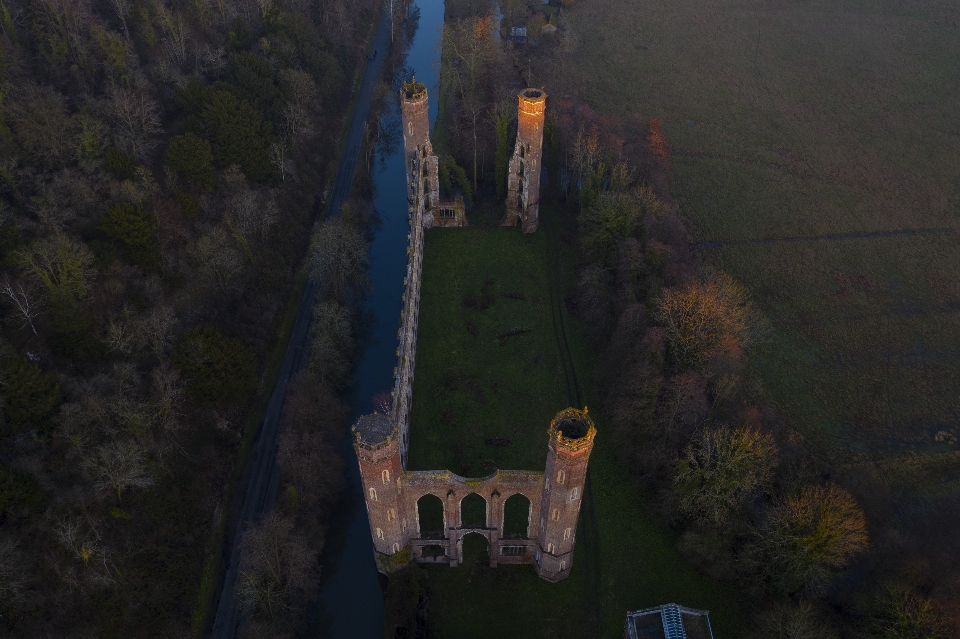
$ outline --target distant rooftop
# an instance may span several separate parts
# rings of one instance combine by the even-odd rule
[[[674,604],[665,605],[627,613],[623,635],[624,639],[713,639],[712,630],[707,611],[692,609]]]
[[[356,425],[356,431],[359,435],[362,444],[371,446],[375,446],[385,442],[394,430],[394,426],[391,420],[387,417],[379,413],[372,413],[360,417]]]

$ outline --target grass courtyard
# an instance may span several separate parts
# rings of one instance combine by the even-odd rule
[[[524,237],[518,229],[492,226],[429,230],[426,236],[409,465],[412,470],[446,468],[468,476],[482,476],[496,468],[542,470],[546,453],[546,430],[554,414],[571,403],[561,352],[555,334],[551,300],[564,298],[573,279],[575,247],[570,246],[570,218],[561,211],[544,204],[540,231]],[[718,638],[737,636],[740,603],[735,587],[696,574],[675,551],[675,532],[657,523],[627,469],[617,462],[604,437],[602,416],[594,414],[598,430],[578,531],[572,576],[554,585],[538,579],[531,566],[502,566],[492,570],[482,561],[486,540],[472,535],[465,540],[466,564],[454,570],[445,566],[414,566],[392,575],[388,595],[386,636],[392,636],[393,610],[409,614],[417,605],[397,599],[416,591],[415,582],[430,590],[428,625],[437,636],[466,638],[491,636],[570,637],[618,637],[626,611],[671,602],[709,609]],[[553,309],[562,314],[573,365],[587,405],[593,361],[565,310]]]
[[[960,163],[960,83],[960,12],[948,1],[812,0],[801,2],[671,0],[659,3],[618,0],[583,0],[564,14],[577,39],[567,52],[542,58],[534,70],[553,96],[579,99],[611,117],[661,117],[674,169],[671,189],[705,258],[745,283],[773,324],[773,335],[754,360],[766,389],[791,427],[842,472],[873,479],[890,489],[933,498],[960,491],[960,403]]]
[[[546,431],[553,416],[568,405],[557,344],[552,325],[550,284],[547,266],[548,236],[544,233],[523,236],[518,229],[476,226],[460,229],[431,229],[426,234],[412,419],[410,469],[448,469],[466,476],[485,476],[496,468],[541,470],[546,456]]]

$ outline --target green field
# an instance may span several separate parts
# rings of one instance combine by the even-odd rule
[[[485,476],[496,468],[542,470],[546,455],[547,429],[554,415],[569,404],[552,324],[550,287],[547,268],[547,234],[522,235],[517,229],[493,227],[470,227],[461,229],[433,229],[426,232],[412,418],[412,437],[409,462],[410,469],[448,469],[466,476]],[[486,445],[485,440],[499,438],[498,445]],[[466,306],[465,301],[477,300],[477,306]]]
[[[553,97],[581,100],[608,117],[661,117],[674,169],[670,187],[706,260],[746,283],[774,327],[771,336],[753,362],[781,417],[840,473],[877,475],[889,487],[937,497],[960,489],[960,429],[960,122],[960,14],[954,1],[808,0],[800,2],[671,0],[657,3],[616,0],[582,0],[563,14],[577,38],[565,51],[543,56],[534,70]]]
[[[542,470],[545,458],[548,424],[557,411],[570,403],[551,311],[551,281],[559,299],[568,293],[559,283],[573,281],[575,248],[560,239],[571,238],[569,216],[544,204],[540,231],[524,237],[517,228],[480,227],[429,230],[426,236],[409,465],[412,470],[446,468],[472,477],[485,474],[494,468]],[[492,570],[481,561],[486,541],[472,535],[465,540],[466,565],[454,569],[444,566],[412,567],[390,577],[386,636],[393,636],[394,609],[410,616],[417,603],[401,600],[416,590],[417,575],[430,594],[426,618],[431,631],[442,637],[619,637],[626,611],[671,602],[710,610],[718,637],[737,637],[740,602],[735,587],[699,575],[675,552],[675,532],[656,523],[644,496],[605,438],[603,417],[596,415],[598,434],[590,465],[591,481],[584,495],[571,577],[554,585],[537,578],[531,566],[502,566]],[[589,373],[595,365],[563,309],[566,333],[584,402],[589,405]],[[464,305],[464,297],[482,297],[481,289],[492,276],[487,292],[497,296],[485,311]],[[510,439],[510,446],[486,446],[487,438]],[[530,329],[527,333],[497,339],[516,328]],[[503,297],[502,293],[522,293],[524,300]]]

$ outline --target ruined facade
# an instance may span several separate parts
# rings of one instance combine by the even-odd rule
[[[479,534],[487,539],[491,568],[501,564],[533,563],[539,576],[549,581],[557,581],[568,576],[572,565],[577,525],[589,458],[596,430],[587,412],[569,408],[558,413],[548,429],[548,452],[545,472],[529,471],[499,471],[483,478],[465,478],[448,471],[405,471],[401,458],[401,442],[399,430],[388,416],[375,413],[361,417],[353,429],[355,449],[358,457],[375,554],[381,570],[387,570],[395,563],[390,559],[404,549],[411,553],[402,559],[426,563],[446,563],[454,567],[462,563],[462,542],[467,534]],[[505,502],[518,493],[530,501],[526,534],[519,536],[504,536]],[[439,536],[421,528],[420,501],[429,496],[439,499],[443,506],[443,530]],[[483,498],[485,516],[482,524],[464,522],[462,503],[464,499],[473,493]]]
[[[465,478],[446,471],[406,471],[407,461],[425,228],[435,225],[462,226],[466,224],[462,199],[447,203],[439,199],[438,163],[429,138],[427,89],[415,81],[404,84],[401,95],[410,225],[407,268],[399,334],[392,409],[389,415],[375,413],[361,417],[353,428],[354,446],[358,460],[378,568],[385,571],[409,561],[461,564],[464,535],[481,534],[488,542],[490,565],[532,563],[541,577],[552,582],[567,577],[571,568],[581,500],[596,429],[586,410],[568,408],[559,412],[548,429],[548,454],[544,471],[499,471],[484,478]],[[517,217],[526,233],[536,229],[544,93],[530,88],[521,94],[521,131],[518,135],[518,152],[510,166],[519,170],[514,200],[524,207]],[[521,494],[528,502],[526,530],[520,534],[505,535],[504,516],[507,501]],[[421,505],[425,499],[439,501],[443,519],[441,531],[427,530],[421,525]],[[464,521],[462,502],[472,495],[484,499],[483,521]],[[524,123],[523,100],[539,105],[539,124]]]
[[[503,224],[511,226],[520,221],[523,233],[529,233],[537,230],[539,218],[539,192],[546,95],[542,89],[526,88],[518,94],[517,136],[513,155],[509,163],[508,170],[506,213]]]

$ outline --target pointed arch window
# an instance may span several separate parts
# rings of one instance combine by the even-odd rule
[[[548,553],[553,553],[555,549],[554,544],[550,543],[548,543],[547,550]]]
[[[567,528],[566,528],[563,535],[563,539],[566,540],[570,538],[571,534],[571,528],[569,527]]]
[[[378,539],[383,540],[384,538],[384,533],[382,529],[381,528],[377,528],[376,530],[376,534]]]
[[[382,479],[382,483],[385,485],[389,483],[390,481],[390,471],[386,469],[382,471],[381,475]]]
[[[392,521],[396,520],[396,512],[393,508],[387,510],[387,519],[388,521]]]
[[[565,480],[565,473],[563,470],[559,470],[557,474],[557,483],[559,484],[563,484]]]
[[[553,509],[552,513],[551,518],[554,521],[559,521],[560,517],[560,513],[559,509]]]
[[[372,501],[378,501],[376,489],[372,487],[370,487],[368,492],[369,494],[369,499]]]

